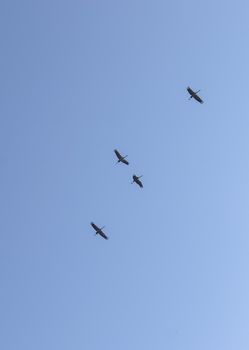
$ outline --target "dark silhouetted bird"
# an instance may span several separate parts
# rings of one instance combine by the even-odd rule
[[[201,90],[199,90],[196,92],[195,92],[189,87],[187,87],[187,90],[191,96],[190,95],[189,99],[193,98],[197,101],[202,104],[203,102],[203,100],[196,94]]]
[[[118,159],[117,163],[116,164],[120,162],[125,163],[123,164],[129,165],[129,163],[125,158],[128,156],[126,155],[127,156],[122,156],[118,151],[116,148],[114,151]]]
[[[100,228],[92,222],[91,221],[91,225],[96,232],[96,236],[98,234],[102,236],[103,238],[107,240],[108,238],[102,230],[104,229],[104,227]]]
[[[139,176],[133,175],[133,180],[132,185],[134,182],[140,186],[140,188],[143,188],[143,185],[140,179],[142,176],[143,175]]]

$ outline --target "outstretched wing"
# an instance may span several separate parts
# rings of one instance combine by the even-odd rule
[[[143,188],[143,185],[141,181],[139,180],[138,179],[138,183],[141,188]]]
[[[137,179],[136,178],[136,183],[142,188],[143,188],[143,184],[142,184],[141,180]]]
[[[91,223],[92,228],[93,227],[95,231],[99,231],[99,227],[92,222]]]
[[[116,155],[119,160],[122,158],[121,154],[115,149],[114,151]]]
[[[196,93],[193,97],[200,103],[201,103],[202,105],[203,101]]]
[[[108,240],[108,238],[102,230],[100,230],[99,233],[104,239]]]
[[[129,162],[125,159],[124,158],[120,161],[127,165],[129,165]]]
[[[187,87],[187,90],[191,96],[194,96],[195,94],[193,90],[189,87]]]

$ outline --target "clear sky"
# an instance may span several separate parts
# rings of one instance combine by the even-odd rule
[[[177,350],[249,350],[249,216],[249,121],[248,104],[249,82],[249,8],[248,1],[118,0],[59,0],[2,0],[0,6],[1,65],[0,94],[0,170],[1,187],[0,206],[0,348],[4,350],[136,350],[166,349]],[[106,241],[94,235],[90,221],[104,227],[110,239]],[[114,147],[127,155],[131,165],[115,164]],[[188,98],[186,88],[189,84],[206,102],[202,105]],[[144,189],[130,184],[133,173],[143,176]]]

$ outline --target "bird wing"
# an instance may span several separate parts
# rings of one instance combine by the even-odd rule
[[[202,104],[203,102],[203,101],[199,96],[195,94],[194,97],[198,102]]]
[[[115,149],[114,151],[116,155],[118,158],[119,159],[123,158],[122,157],[120,153]]]
[[[141,180],[137,179],[137,181],[136,181],[138,185],[142,188],[143,188],[143,184],[142,184]]]
[[[129,165],[129,162],[125,159],[120,160],[124,163],[124,164]]]
[[[139,185],[142,189],[143,187],[143,185],[141,181],[139,181]]]
[[[108,240],[108,238],[102,230],[100,232],[99,230],[99,234],[105,239]]]
[[[95,231],[98,231],[99,229],[99,227],[92,222],[91,223],[92,228],[93,227]]]
[[[187,87],[187,90],[192,97],[194,95],[194,91],[189,87]]]

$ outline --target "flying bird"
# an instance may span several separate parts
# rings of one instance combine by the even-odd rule
[[[116,148],[114,151],[118,159],[117,163],[116,164],[120,162],[125,163],[123,164],[129,165],[129,163],[125,158],[128,156],[126,155],[127,156],[122,156],[118,151]]]
[[[139,176],[133,175],[133,180],[132,185],[134,182],[138,185],[139,185],[140,188],[143,188],[143,185],[140,179],[142,176],[143,175]]]
[[[96,236],[98,234],[102,236],[103,238],[107,240],[108,238],[102,230],[104,229],[104,227],[100,228],[92,222],[91,221],[91,225],[96,232]]]
[[[203,104],[203,100],[196,94],[201,90],[199,90],[196,92],[195,92],[189,87],[187,87],[187,91],[188,91],[190,95],[189,99],[193,98],[200,103]]]

